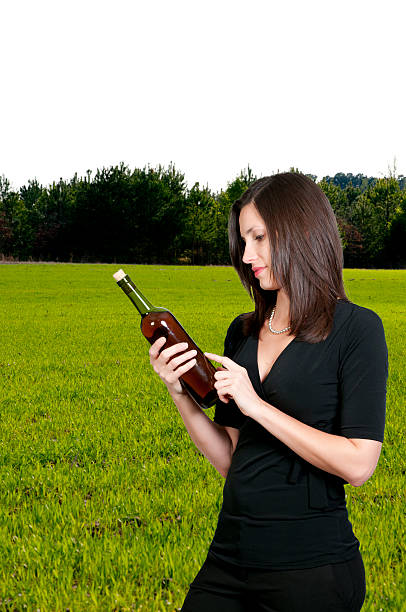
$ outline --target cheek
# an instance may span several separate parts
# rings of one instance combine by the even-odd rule
[[[280,288],[274,276],[272,269],[269,270],[269,271],[267,283],[269,283],[269,289],[278,289]]]
[[[266,265],[270,265],[271,261],[271,253],[270,248],[268,244],[264,244],[262,249],[261,249],[263,260],[268,264]]]

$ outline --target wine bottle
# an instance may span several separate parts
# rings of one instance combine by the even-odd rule
[[[141,315],[141,332],[152,345],[161,336],[166,336],[166,342],[161,350],[181,342],[187,342],[188,346],[184,352],[193,349],[197,350],[196,364],[188,371],[179,378],[181,385],[202,408],[206,409],[213,405],[218,397],[217,392],[214,386],[215,381],[214,374],[217,371],[170,311],[165,308],[153,306],[138,289],[127,274],[123,270],[119,270],[113,276],[119,286],[129,298]]]

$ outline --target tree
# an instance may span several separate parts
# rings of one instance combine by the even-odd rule
[[[183,230],[186,213],[186,189],[184,175],[175,169],[175,165],[171,164],[166,169],[160,165],[156,168],[146,168],[134,171],[133,175],[134,187],[134,204],[135,208],[138,240],[136,248],[133,252],[136,257],[138,253],[147,257],[150,263],[176,263],[178,255],[178,243],[176,238]]]
[[[12,239],[13,237],[11,223],[9,205],[8,201],[10,194],[10,183],[3,174],[0,178],[0,253],[8,256],[12,254]]]
[[[338,173],[333,176],[335,177],[326,176],[321,180],[327,183],[331,183],[336,186],[340,187],[342,189],[346,189],[350,183],[353,187],[364,191],[374,184],[377,179],[373,177],[368,177],[362,174],[353,175],[352,173]]]
[[[46,189],[42,189],[41,193],[38,185],[32,185],[30,194],[23,193],[23,197],[27,197],[31,204],[30,214],[36,229],[33,250],[36,257],[43,259],[68,260],[73,212],[75,204],[75,196],[72,186],[72,182],[66,182],[61,178],[58,182],[54,182]]]
[[[1,249],[4,254],[19,258],[25,258],[30,254],[29,241],[31,234],[27,211],[23,202],[20,197],[18,192],[12,190],[9,182],[3,175],[0,179],[0,216],[1,220],[0,225],[0,243]]]
[[[184,175],[171,164],[166,168],[159,166],[131,170],[122,162],[119,166],[99,169],[93,175],[90,169],[82,179],[76,175],[69,181],[60,180],[45,188],[33,179],[16,192],[5,177],[0,177],[0,253],[22,259],[31,257],[68,261],[114,261],[148,263],[175,263],[179,262],[229,264],[228,222],[231,206],[257,178],[249,166],[216,195],[207,186],[203,188],[197,183],[188,191],[185,185]],[[355,266],[391,266],[404,265],[405,225],[405,176],[396,177],[396,165],[387,178],[377,179],[360,175],[337,173],[333,179],[326,177],[318,183],[333,207],[343,244],[345,265]],[[316,175],[306,174],[311,180],[316,181]],[[293,166],[289,171],[300,173]]]
[[[386,253],[392,220],[405,197],[405,192],[400,189],[398,181],[393,177],[378,179],[374,186],[360,195],[355,206],[353,215],[354,223],[362,235],[363,245],[363,264],[368,265],[384,266],[388,264]]]
[[[389,263],[391,268],[402,267],[406,267],[406,191],[402,191],[403,196],[395,212],[391,221],[385,246]]]
[[[182,259],[185,263],[198,264],[203,264],[212,263],[212,255],[216,261],[215,249],[216,235],[218,228],[217,204],[215,199],[208,187],[204,188],[200,188],[198,181],[188,193],[186,198],[185,215],[182,234],[178,235],[177,240],[178,249],[182,254]]]

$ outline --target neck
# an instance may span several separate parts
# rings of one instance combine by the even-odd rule
[[[290,325],[290,301],[288,296],[282,288],[277,291],[277,297],[272,327],[278,329],[282,329]]]

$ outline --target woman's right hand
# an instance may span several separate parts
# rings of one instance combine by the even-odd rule
[[[174,392],[180,394],[184,392],[179,380],[179,378],[193,367],[196,363],[196,359],[197,351],[193,349],[185,352],[188,346],[186,342],[182,343],[178,343],[161,351],[166,341],[166,337],[160,337],[152,344],[149,350],[150,362],[153,367],[154,371],[158,374],[165,384],[170,392]],[[178,353],[184,353],[179,356]]]

